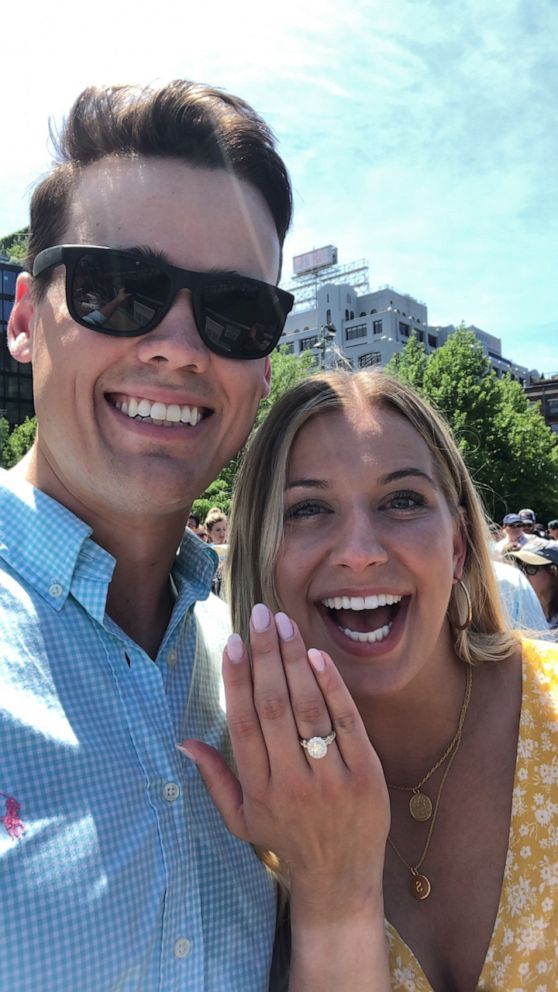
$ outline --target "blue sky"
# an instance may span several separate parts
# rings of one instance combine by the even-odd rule
[[[48,120],[60,121],[79,91],[88,83],[155,80],[183,76],[225,87],[249,100],[273,126],[293,179],[296,219],[286,245],[285,277],[290,273],[291,255],[333,242],[343,263],[362,257],[369,261],[371,290],[386,282],[427,302],[430,323],[472,323],[502,338],[504,356],[548,374],[558,371],[557,257],[558,253],[558,0],[353,0],[347,10],[335,0],[285,0],[276,6],[250,0],[195,2],[97,0],[86,7],[63,0],[51,6],[29,0],[24,16],[3,12],[2,71],[2,154],[0,158],[0,235],[26,224],[30,185],[49,166]]]

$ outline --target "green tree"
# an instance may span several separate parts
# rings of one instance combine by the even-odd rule
[[[403,351],[394,354],[386,365],[387,372],[398,377],[410,385],[420,393],[422,393],[425,373],[428,358],[424,344],[418,340],[414,333],[409,339]]]
[[[284,392],[316,370],[316,364],[312,351],[305,351],[299,357],[288,352],[287,346],[282,346],[271,354],[271,368],[272,372],[270,393],[260,404],[253,431],[261,424],[273,406]],[[243,454],[242,449],[223,469],[218,477],[199,498],[194,501],[193,510],[202,520],[211,506],[217,506],[225,512],[229,513],[235,477]]]
[[[12,261],[21,262],[25,258],[29,233],[29,228],[25,227],[0,239],[0,252],[6,254]]]
[[[31,418],[26,418],[22,424],[13,428],[9,434],[5,431],[4,424],[7,425],[7,421],[0,421],[0,464],[5,468],[10,468],[20,461],[32,445],[36,431],[36,417]]]
[[[439,411],[449,424],[490,516],[498,520],[507,512],[529,505],[543,521],[552,510],[558,485],[558,448],[555,437],[545,423],[538,407],[530,404],[520,385],[509,377],[498,379],[480,343],[473,333],[460,327],[439,350],[427,357],[422,367],[417,344],[411,340],[397,362],[392,363],[392,371],[415,386]]]
[[[2,417],[0,420],[0,466],[4,467],[3,455],[5,446],[8,440],[9,434],[10,432],[9,423],[6,418]]]

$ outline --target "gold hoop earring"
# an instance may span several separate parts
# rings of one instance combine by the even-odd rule
[[[461,631],[467,629],[470,625],[473,618],[472,603],[469,591],[462,579],[458,578],[457,583],[463,591],[467,605],[467,614],[465,622],[462,624],[457,623],[454,625],[456,629]]]

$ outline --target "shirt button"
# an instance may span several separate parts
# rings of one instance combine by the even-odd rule
[[[180,793],[180,788],[178,784],[173,782],[166,782],[163,788],[163,796],[166,801],[170,803],[175,801],[179,797]]]
[[[55,582],[51,584],[48,591],[50,596],[56,598],[60,597],[63,593],[63,588],[60,584]]]
[[[181,959],[186,958],[189,954],[191,950],[192,945],[190,940],[185,937],[181,937],[176,940],[173,949],[175,957]]]
[[[178,658],[178,653],[176,649],[170,649],[167,655],[167,663],[171,666],[175,666],[177,662]]]

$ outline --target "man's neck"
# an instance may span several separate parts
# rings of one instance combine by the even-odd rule
[[[60,502],[93,529],[92,539],[115,558],[116,563],[107,598],[107,613],[129,636],[151,656],[155,657],[168,625],[172,611],[173,598],[169,576],[185,528],[190,506],[171,515],[129,515],[125,511],[117,512],[107,506],[93,503],[88,494],[87,501],[67,492],[39,458],[35,446],[12,471]]]
[[[187,513],[179,520],[119,520],[117,528],[105,520],[89,521],[93,527],[93,539],[117,559],[107,598],[107,613],[131,638],[151,656],[155,658],[169,622],[174,602],[174,597],[170,580],[170,574],[184,530]]]

